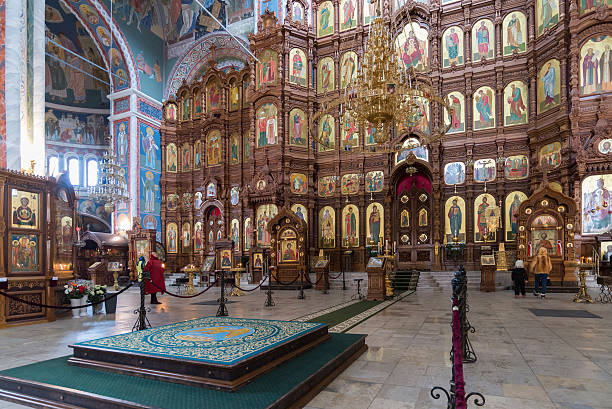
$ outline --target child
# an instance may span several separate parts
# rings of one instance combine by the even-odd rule
[[[515,298],[519,298],[519,291],[523,298],[526,297],[525,282],[528,278],[527,276],[527,272],[524,267],[524,263],[521,259],[516,260],[514,268],[512,270],[512,279],[514,283]]]

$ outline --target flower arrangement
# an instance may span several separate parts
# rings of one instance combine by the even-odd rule
[[[107,291],[107,286],[105,285],[93,285],[90,289],[88,293],[88,302],[91,303],[101,302],[104,297],[104,295]]]
[[[79,299],[83,297],[89,293],[91,288],[91,282],[87,280],[73,280],[64,286],[65,289],[64,292],[68,299]]]

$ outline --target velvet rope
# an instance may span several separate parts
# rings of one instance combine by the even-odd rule
[[[215,285],[215,283],[211,284],[202,291],[196,294],[190,295],[183,295],[175,294],[161,288],[148,278],[145,279],[151,284],[162,292],[174,297],[178,298],[182,298],[185,299],[198,297],[207,291]]]
[[[453,369],[455,384],[455,409],[467,409],[467,404],[465,394],[465,384],[463,370],[462,342],[461,327],[461,323],[458,303],[457,299],[453,299],[452,320],[452,330],[453,364]]]

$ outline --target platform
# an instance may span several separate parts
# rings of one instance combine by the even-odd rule
[[[329,339],[328,328],[325,324],[222,317],[206,317],[144,330],[102,338],[70,345],[74,352],[68,364],[190,385],[203,386],[232,391],[237,389],[261,374]]]

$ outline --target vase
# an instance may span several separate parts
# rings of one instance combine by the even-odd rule
[[[79,307],[81,304],[81,299],[77,299],[71,298],[70,301],[71,306],[74,307]],[[73,318],[79,318],[80,314],[80,308],[73,308],[71,310]]]
[[[117,293],[115,292],[110,291],[104,294],[105,301],[105,310],[106,314],[115,314],[116,310],[117,302],[117,296],[113,297],[113,295]]]
[[[80,299],[81,305],[80,312],[80,316],[87,316],[87,307],[84,306],[88,304],[87,297],[85,297],[85,296]]]
[[[98,304],[92,305],[92,311],[93,315],[102,314],[103,304],[104,306],[103,300],[100,300],[100,301]]]

